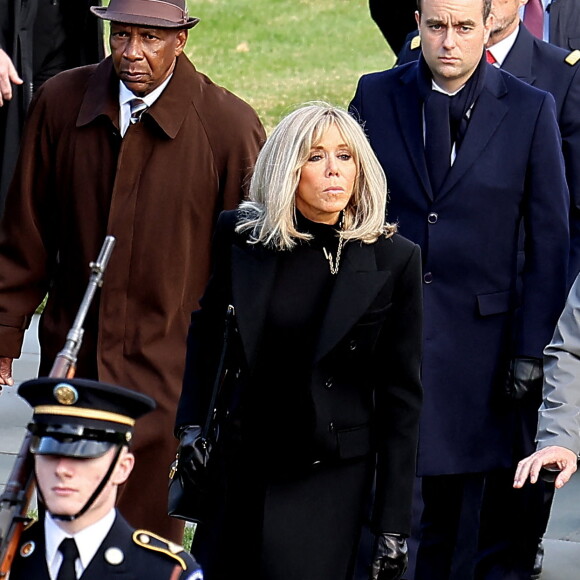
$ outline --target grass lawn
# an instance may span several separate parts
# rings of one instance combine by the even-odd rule
[[[394,60],[392,53],[369,14],[367,0],[188,0],[191,15],[199,17],[202,21],[190,31],[186,52],[198,69],[251,104],[258,113],[269,132],[282,117],[300,103],[313,100],[323,100],[346,107],[353,96],[358,78],[362,73],[390,68]]]

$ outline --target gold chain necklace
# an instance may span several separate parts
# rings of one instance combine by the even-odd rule
[[[338,274],[339,269],[342,251],[344,243],[344,239],[341,234],[343,226],[344,211],[340,213],[340,221],[339,226],[340,230],[339,235],[339,240],[336,257],[334,261],[331,252],[327,250],[325,246],[323,246],[323,253],[329,264],[331,274],[334,275]]]
[[[330,269],[331,274],[334,275],[338,274],[339,269],[342,250],[344,244],[344,240],[342,236],[340,236],[339,241],[336,258],[336,260],[334,261],[331,253],[324,246],[323,248],[324,256],[328,261]]]

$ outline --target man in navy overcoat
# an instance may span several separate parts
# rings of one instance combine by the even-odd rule
[[[362,77],[351,105],[352,112],[359,117],[386,172],[390,191],[389,217],[399,223],[401,233],[422,246],[424,266],[424,307],[425,311],[423,377],[425,394],[417,472],[422,477],[424,508],[416,580],[452,578],[467,580],[473,577],[480,505],[486,473],[512,465],[513,409],[505,388],[528,381],[521,373],[537,367],[564,303],[569,245],[568,216],[569,200],[553,97],[486,63],[483,50],[491,29],[490,0],[423,0],[419,20],[424,54],[418,62]],[[518,233],[523,222],[526,231],[525,264],[519,289],[517,285]],[[440,119],[450,117],[442,128]]]

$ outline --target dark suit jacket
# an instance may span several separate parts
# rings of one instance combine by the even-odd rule
[[[312,456],[331,462],[348,461],[378,453],[377,484],[373,528],[377,530],[409,532],[411,492],[415,469],[416,442],[421,392],[419,373],[421,340],[421,301],[419,248],[396,234],[390,239],[381,238],[374,244],[347,243],[344,247],[340,266],[328,304],[313,361],[309,384],[316,427],[312,437]],[[177,426],[204,423],[212,377],[211,362],[220,352],[223,318],[228,302],[235,306],[240,340],[240,355],[245,384],[251,384],[270,295],[279,261],[280,253],[246,243],[247,236],[234,234],[235,212],[224,212],[219,219],[214,243],[216,268],[198,311],[192,316],[183,391],[177,413]],[[273,408],[266,412],[283,414],[284,410]]]
[[[580,3],[576,0],[553,0],[548,7],[550,21],[549,42],[568,50],[580,49]]]
[[[82,580],[102,580],[108,578],[119,580],[144,580],[155,579],[188,580],[199,567],[188,552],[142,530],[137,531],[129,525],[121,515],[117,514],[114,524],[82,575]],[[19,550],[14,561],[10,575],[10,580],[46,580],[50,579],[45,554],[44,526],[41,522],[37,522],[22,534]],[[120,563],[110,563],[107,554],[107,550],[114,548],[121,551],[124,557]],[[176,577],[172,575],[177,567],[180,571]]]
[[[521,23],[515,43],[500,67],[527,83],[552,94],[556,103],[556,113],[562,139],[562,146],[566,169],[566,175],[571,198],[570,209],[570,230],[571,242],[568,280],[570,286],[580,269],[580,113],[580,61],[567,59],[569,52],[553,45],[542,41],[531,34]],[[411,62],[419,58],[420,46],[412,50],[408,44],[399,56],[400,65]],[[553,5],[560,5],[559,1]]]
[[[419,473],[425,475],[480,472],[511,463],[511,427],[506,405],[498,404],[509,358],[520,356],[541,357],[543,348],[548,343],[565,298],[568,246],[568,196],[553,97],[487,64],[484,87],[472,111],[464,141],[437,197],[433,198],[424,156],[422,104],[417,85],[416,63],[361,77],[350,108],[360,118],[387,176],[390,192],[389,218],[399,223],[401,233],[422,246],[424,266],[424,338],[423,381],[425,395],[419,449]],[[518,233],[522,220],[528,233],[521,303],[516,300]]]

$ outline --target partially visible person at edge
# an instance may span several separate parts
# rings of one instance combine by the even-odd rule
[[[543,400],[538,413],[537,449],[534,453],[520,461],[514,479],[514,487],[522,488],[528,478],[533,483],[537,483],[542,467],[558,472],[555,478],[555,487],[559,489],[565,485],[576,471],[580,449],[580,389],[578,383],[580,372],[580,275],[573,285],[551,342],[544,351],[544,369]]]
[[[371,517],[375,536],[369,579],[398,580],[406,567],[406,536],[409,532],[411,500],[422,390],[420,385],[421,311],[420,253],[418,247],[396,234],[396,226],[385,222],[386,179],[360,127],[345,111],[321,102],[303,106],[283,119],[260,152],[250,186],[250,198],[238,211],[221,214],[215,237],[213,275],[189,330],[186,368],[175,433],[196,436],[204,422],[213,375],[213,362],[221,349],[224,316],[228,305],[234,305],[237,330],[229,367],[232,378],[229,421],[222,425],[218,459],[223,476],[215,487],[192,549],[210,580],[235,578],[241,557],[258,576],[270,580],[352,579],[357,546],[374,476],[377,490]],[[202,456],[184,442],[179,453],[194,478]]]
[[[369,0],[368,4],[371,17],[380,30],[393,52],[397,55],[403,47],[409,34],[416,28],[414,14],[416,7],[416,0],[399,0],[396,2],[388,2],[384,0]]]
[[[62,71],[75,67],[99,62],[104,57],[103,31],[99,21],[91,17],[88,6],[101,4],[99,0],[0,0],[0,217],[17,158],[21,134],[27,109],[34,93],[45,80]]]
[[[47,81],[39,90],[31,106],[19,161],[0,228],[0,384],[12,384],[11,361],[20,354],[23,334],[39,302],[50,292],[40,323],[41,375],[46,373],[64,341],[86,288],[89,262],[95,259],[106,233],[117,239],[103,286],[88,314],[78,365],[78,375],[119,384],[155,397],[159,406],[136,427],[134,442],[136,467],[120,493],[119,509],[133,526],[146,528],[180,542],[184,524],[167,516],[166,496],[168,470],[177,448],[172,434],[185,361],[185,343],[191,310],[195,309],[209,276],[211,236],[220,210],[237,207],[243,195],[243,183],[265,137],[261,123],[249,105],[199,73],[183,52],[190,30],[199,20],[188,15],[183,0],[112,0],[106,8],[92,8],[97,17],[112,20],[110,34],[111,56],[97,65],[66,71]]]
[[[10,580],[102,580],[106,578],[130,578],[136,580],[203,580],[199,566],[183,548],[145,530],[134,530],[114,507],[118,488],[127,480],[136,460],[130,449],[134,422],[155,407],[154,402],[150,397],[116,386],[84,379],[40,378],[20,384],[18,392],[33,408],[33,416],[28,428],[32,436],[31,446],[38,497],[46,509],[45,517],[24,530],[9,574]]]
[[[554,99],[549,93],[536,89],[486,62],[485,47],[494,24],[491,0],[422,0],[416,15],[422,38],[422,53],[418,61],[390,70],[362,76],[350,108],[364,127],[389,180],[390,212],[403,234],[422,246],[425,336],[422,375],[425,397],[421,420],[417,471],[421,478],[423,506],[415,580],[480,578],[479,548],[485,524],[482,498],[495,472],[512,470],[519,443],[517,404],[541,382],[543,349],[550,339],[565,300],[569,249],[569,198]],[[536,537],[529,546],[526,575],[530,578],[538,542]],[[521,271],[519,236],[523,224],[526,233]],[[485,564],[491,569],[497,565],[492,553]],[[492,530],[497,540],[504,530]]]

